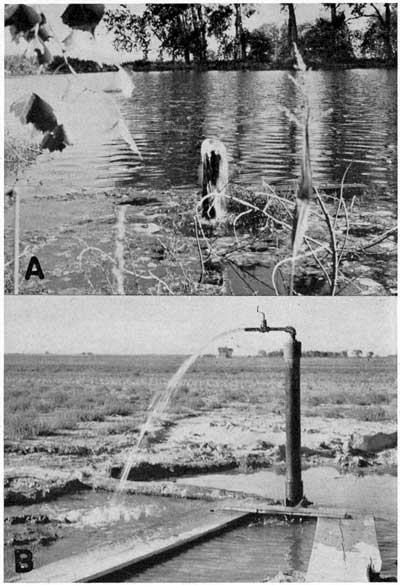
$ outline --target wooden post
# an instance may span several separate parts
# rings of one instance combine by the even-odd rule
[[[291,506],[296,506],[301,500],[303,496],[303,485],[301,477],[301,440],[300,407],[300,371],[301,343],[292,337],[289,342],[284,346],[284,359],[287,367],[286,374],[286,484],[286,505]]]
[[[13,189],[14,193],[14,294],[17,295],[19,294],[19,240],[20,218],[20,201],[17,187]]]
[[[227,211],[226,196],[228,181],[228,164],[226,148],[220,140],[214,139],[205,139],[201,146],[202,189],[202,217],[205,219],[220,222],[225,220]]]

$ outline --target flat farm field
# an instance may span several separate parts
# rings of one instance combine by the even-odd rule
[[[5,361],[5,465],[11,478],[23,467],[71,472],[84,469],[86,473],[117,478],[129,451],[135,445],[139,430],[148,415],[148,407],[155,392],[165,390],[169,380],[184,360],[186,356],[6,355]],[[149,431],[138,462],[133,465],[131,479],[151,479],[230,468],[284,466],[285,422],[285,365],[281,357],[240,357],[226,358],[206,356],[197,360],[182,380],[179,389],[160,420],[155,421]],[[393,470],[396,465],[396,448],[390,448],[361,461],[348,447],[352,434],[368,435],[396,432],[396,361],[395,357],[351,358],[315,358],[303,357],[301,377],[302,451],[304,465],[332,464],[349,469],[359,465],[368,467],[370,471]]]

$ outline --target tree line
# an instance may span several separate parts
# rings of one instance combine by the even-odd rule
[[[375,355],[373,351],[369,351],[364,354],[362,350],[357,349],[353,350],[344,350],[336,352],[332,351],[308,350],[302,352],[302,357],[309,358],[342,358],[357,357],[357,358],[364,357],[371,358]],[[284,353],[282,349],[280,350],[276,350],[269,352],[264,351],[266,350],[260,350],[257,355],[257,357],[283,357]]]
[[[168,59],[173,62],[182,61],[187,65],[205,66],[211,61],[255,62],[276,65],[290,66],[293,62],[293,42],[300,48],[308,64],[322,66],[337,63],[350,63],[356,61],[356,55],[391,65],[397,61],[397,7],[395,3],[375,4],[323,4],[327,15],[311,23],[297,25],[296,4],[281,4],[281,10],[285,17],[285,22],[281,27],[266,23],[253,30],[248,29],[248,20],[256,12],[256,4],[146,4],[142,14],[133,14],[126,5],[110,8],[105,15],[105,22],[108,29],[113,32],[115,49],[122,51],[140,50],[144,61],[148,61],[152,43],[156,42],[159,50],[158,59],[162,61]],[[362,19],[368,24],[362,28],[349,28],[349,22]]]
[[[302,358],[345,358],[354,357],[358,358],[365,357],[369,359],[374,357],[374,352],[370,351],[364,352],[358,348],[354,350],[330,351],[312,350],[302,351]],[[277,357],[283,357],[284,353],[283,349],[267,352],[266,350],[259,350],[256,357],[260,358]],[[234,350],[229,347],[218,347],[218,358],[232,358]],[[203,357],[214,357],[214,354],[209,354]]]

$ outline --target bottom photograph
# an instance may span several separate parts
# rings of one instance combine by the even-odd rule
[[[396,299],[388,297],[286,297],[19,297],[5,297],[4,423],[4,581],[9,582],[358,582],[397,581],[397,458]]]

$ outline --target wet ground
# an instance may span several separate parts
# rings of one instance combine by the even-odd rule
[[[303,471],[304,492],[309,500],[319,506],[347,509],[356,512],[375,515],[377,536],[383,563],[383,573],[395,575],[397,570],[397,477],[390,475],[376,475],[366,474],[360,469],[358,474],[354,473],[341,473],[333,467],[316,467]],[[238,474],[218,474],[182,480],[197,485],[217,487],[222,487],[228,485],[231,490],[247,490],[258,495],[267,495],[272,498],[283,499],[285,487],[285,476],[275,474],[268,470],[262,470],[250,475]]]
[[[275,275],[275,287],[272,280],[273,267],[280,261],[291,256],[291,230],[268,227],[264,216],[248,214],[234,224],[235,219],[245,208],[235,203],[227,226],[217,228],[195,222],[195,211],[199,196],[196,191],[141,191],[127,189],[96,192],[73,192],[62,196],[42,195],[21,196],[20,227],[20,292],[30,294],[210,294],[262,295],[288,294],[291,262],[285,262]],[[396,248],[395,212],[384,202],[373,213],[364,209],[364,197],[360,198],[353,204],[346,244],[341,259],[336,294],[351,295],[396,294]],[[295,289],[302,294],[330,294],[326,276],[310,254],[304,260],[297,261]],[[5,292],[12,292],[12,263],[14,226],[13,205],[7,202],[5,214]],[[329,233],[315,202],[308,235],[329,246]],[[44,280],[33,277],[27,282],[24,276],[32,254],[38,257],[44,274]],[[345,219],[342,213],[337,226],[338,248],[340,255],[346,232]],[[254,192],[233,189],[234,196],[254,201]],[[327,252],[320,256],[330,276],[332,255]],[[277,218],[291,224],[290,217],[280,209]],[[265,195],[256,202],[262,207],[269,198]]]
[[[84,491],[68,495],[48,504],[6,507],[5,516],[5,578],[15,577],[14,562],[14,550],[19,547],[27,547],[34,555],[35,568],[42,566],[66,557],[78,554],[85,550],[89,551],[97,547],[112,545],[136,536],[140,538],[145,531],[157,531],[163,523],[168,523],[177,516],[190,512],[200,512],[209,508],[209,504],[200,501],[196,502],[144,496],[126,496],[124,503],[110,513],[110,494]]]
[[[65,356],[51,355],[35,356],[7,355],[5,372],[5,396],[4,489],[8,561],[10,569],[15,546],[34,546],[43,562],[48,562],[52,552],[73,554],[86,538],[93,547],[98,543],[98,531],[106,530],[104,539],[130,534],[132,527],[148,529],[154,517],[167,519],[186,511],[201,513],[201,506],[226,498],[240,499],[244,490],[275,503],[283,499],[286,439],[282,359],[238,356],[230,359],[218,359],[213,356],[199,358],[186,373],[183,384],[167,411],[150,425],[141,449],[135,453],[128,483],[128,509],[110,511],[106,504],[137,441],[138,434],[148,414],[149,402],[189,363],[181,356]],[[302,376],[302,458],[306,496],[317,505],[347,507],[376,515],[380,541],[389,573],[393,573],[397,455],[396,442],[396,363],[394,358],[304,358]],[[377,436],[391,439],[374,452],[353,438]],[[84,411],[90,414],[89,420],[67,418]],[[256,578],[267,569],[261,564]],[[26,395],[32,410],[26,411]]]
[[[291,256],[291,226],[282,231],[280,223],[273,227],[249,214],[242,216],[233,229],[234,218],[249,208],[235,206],[229,230],[215,230],[206,225],[198,243],[193,219],[200,194],[197,185],[201,143],[204,138],[217,135],[227,146],[230,169],[230,189],[242,195],[247,189],[264,190],[263,182],[275,188],[292,191],[300,176],[301,132],[282,111],[282,106],[293,111],[302,106],[302,99],[286,71],[176,72],[131,73],[136,90],[128,97],[116,91],[116,73],[69,75],[12,77],[6,82],[6,124],[10,139],[17,141],[14,156],[18,162],[18,139],[25,147],[33,139],[28,129],[10,111],[11,104],[29,91],[36,91],[56,109],[66,125],[72,143],[63,153],[42,153],[15,177],[6,167],[6,191],[17,186],[21,199],[20,292],[40,294],[201,294],[264,295],[287,294],[290,264],[285,263],[272,284],[272,271],[277,262]],[[309,71],[311,99],[310,142],[314,182],[323,194],[322,185],[331,185],[326,195],[336,197],[346,170],[346,182],[360,186],[346,189],[344,195],[351,211],[347,245],[338,244],[341,260],[336,293],[345,295],[396,294],[396,169],[396,70]],[[328,272],[328,279],[311,255],[296,267],[296,292],[300,294],[330,294],[328,283],[332,258],[318,256]],[[5,292],[12,293],[13,208],[7,205],[5,216]],[[119,110],[144,159],[130,150],[126,141],[114,133]],[[38,256],[46,279],[23,280],[31,255]],[[314,224],[308,233],[331,245],[326,224],[322,231]],[[120,213],[117,205],[123,199],[127,205],[123,236],[117,226]],[[347,230],[340,218],[336,236],[343,242]],[[258,203],[274,215],[273,204],[265,198]],[[122,257],[116,241],[117,232],[124,241]],[[115,275],[116,264],[124,268],[123,277]],[[74,95],[74,110],[68,105]]]
[[[23,506],[7,506],[5,512],[5,555],[6,577],[14,577],[13,552],[16,547],[24,546],[33,551],[36,567],[82,552],[82,546],[87,551],[137,538],[139,542],[144,538],[161,536],[177,521],[189,513],[192,518],[210,509],[214,505],[210,501],[158,497],[125,495],[123,502],[113,507],[110,503],[112,493],[85,491],[61,497],[53,502]],[[315,525],[313,521],[288,523],[284,520],[268,518],[232,530],[145,570],[125,571],[118,576],[118,580],[159,582],[184,581],[260,581],[274,576],[279,572],[306,571],[311,551]],[[383,562],[382,576],[396,574],[397,551],[396,510],[396,477],[385,475],[342,474],[331,467],[317,467],[303,472],[304,492],[316,505],[375,515],[378,542]],[[178,480],[182,487],[188,484],[243,491],[279,499],[284,495],[285,475],[266,470],[248,474],[239,473],[206,475]],[[240,507],[240,498],[234,505]]]

